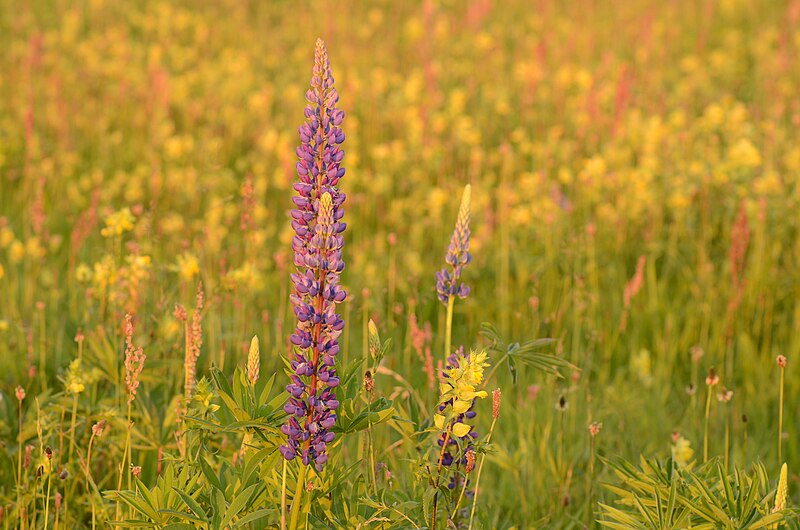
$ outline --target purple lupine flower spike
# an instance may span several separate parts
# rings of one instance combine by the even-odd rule
[[[446,267],[436,273],[436,287],[438,298],[446,306],[451,296],[458,296],[464,299],[469,293],[469,288],[463,283],[459,283],[462,269],[471,262],[471,255],[469,251],[470,229],[470,209],[471,187],[468,183],[464,189],[456,223],[446,255],[445,260],[450,267]]]
[[[298,157],[297,168],[299,181],[293,185],[298,194],[292,198],[295,208],[291,211],[292,225],[295,232],[292,242],[296,272],[291,275],[295,291],[290,295],[298,325],[289,338],[295,349],[290,365],[292,372],[286,389],[289,395],[284,411],[290,416],[281,429],[288,441],[278,449],[289,461],[299,456],[304,465],[313,465],[320,472],[328,460],[327,445],[336,437],[330,430],[334,425],[339,404],[334,390],[339,384],[335,366],[335,357],[339,350],[338,340],[345,323],[335,311],[335,305],[345,300],[346,294],[339,284],[339,277],[345,265],[342,259],[343,233],[346,226],[343,221],[345,196],[336,185],[346,172],[340,165],[345,154],[340,147],[345,138],[341,125],[345,113],[336,107],[339,99],[324,43],[318,39],[316,43],[315,60],[310,88],[306,94],[305,123],[298,129],[301,143],[296,152]]]

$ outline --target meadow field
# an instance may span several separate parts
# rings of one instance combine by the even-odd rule
[[[339,2],[210,0],[0,0],[0,529],[158,528],[181,529],[755,529],[798,528],[800,345],[800,0],[343,0]]]

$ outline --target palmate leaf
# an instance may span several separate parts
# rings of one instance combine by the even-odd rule
[[[560,376],[560,369],[577,369],[570,362],[551,353],[538,351],[545,347],[556,343],[557,339],[543,338],[531,340],[521,343],[506,343],[491,323],[482,323],[480,333],[491,342],[489,350],[502,356],[496,363],[497,366],[505,362],[512,378],[512,382],[516,385],[519,364],[530,366],[548,373]]]
[[[796,528],[797,524],[792,518],[797,516],[794,509],[772,514],[770,509],[771,495],[765,495],[760,501],[757,494],[767,488],[768,480],[763,465],[756,464],[750,473],[736,468],[728,474],[717,459],[696,468],[677,469],[669,459],[664,463],[643,458],[637,468],[626,461],[608,461],[608,466],[620,480],[621,484],[604,484],[605,488],[619,498],[611,505],[600,505],[603,518],[599,523],[606,528],[618,528],[679,529],[689,527],[699,530],[728,530],[774,528],[774,523],[785,523],[787,528]]]

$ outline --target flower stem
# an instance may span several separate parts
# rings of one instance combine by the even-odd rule
[[[708,441],[709,419],[710,410],[712,394],[712,386],[708,385],[708,390],[705,410],[704,429],[704,457],[703,461],[704,463],[708,461]]]
[[[782,427],[783,423],[783,415],[784,393],[784,382],[785,368],[781,366],[780,371],[779,404],[779,414],[778,437],[778,466],[782,465],[782,445],[783,431]]]
[[[431,524],[430,526],[431,530],[435,530],[436,524],[438,504],[438,489],[440,484],[443,459],[448,444],[450,439],[450,426],[446,429],[445,435],[437,466],[437,476],[435,484],[436,491],[434,495],[432,512],[431,517]],[[450,303],[448,307],[448,314],[452,315],[452,298],[450,298]]]
[[[288,461],[284,459],[283,465],[282,476],[281,501],[281,530],[286,530],[286,480]]]
[[[301,502],[303,491],[307,466],[301,463],[300,469],[298,475],[296,488],[294,496],[292,500],[290,520],[290,530],[296,530],[298,527],[299,515],[302,508],[302,504]]]
[[[45,502],[44,526],[44,530],[47,530],[49,521],[49,504],[51,488],[51,470],[47,470],[47,492]]]
[[[22,455],[23,451],[23,438],[22,407],[22,400],[18,400],[19,408],[19,426],[18,437],[19,441],[18,446],[19,446],[18,457],[18,469],[16,489],[17,497],[16,508],[19,515],[20,512],[20,496],[22,476],[22,463],[23,459]]]
[[[479,464],[476,479],[474,493],[472,509],[471,508],[468,530],[472,529],[479,492],[479,487],[481,475],[485,459],[485,454],[481,455],[481,460]],[[490,441],[496,424],[496,418],[494,418],[490,427],[490,431],[487,437],[487,445]]]
[[[445,359],[450,355],[451,351],[452,324],[454,303],[455,299],[453,294],[448,299],[446,318],[445,343],[444,355]]]

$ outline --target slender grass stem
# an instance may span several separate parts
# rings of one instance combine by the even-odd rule
[[[781,367],[780,370],[779,402],[779,411],[778,434],[778,467],[783,463],[782,456],[783,420],[784,391],[785,368]]]
[[[708,444],[709,422],[710,409],[711,405],[712,393],[712,386],[708,384],[707,389],[707,397],[705,410],[704,423],[704,440],[703,444],[704,448],[704,453],[703,462],[708,462]]]
[[[438,506],[438,490],[440,485],[444,454],[450,439],[450,426],[446,429],[445,435],[437,466],[437,477],[434,485],[436,489],[433,500],[433,506],[431,516],[431,524],[430,526],[431,530],[435,530],[436,526]]]
[[[480,463],[479,462],[476,478],[473,501],[470,516],[468,530],[471,530],[473,526],[476,507],[480,490],[479,489],[481,476],[486,457],[483,453]],[[489,433],[487,437],[487,445],[491,440],[492,436],[497,420],[498,419],[494,418],[490,427]]]

